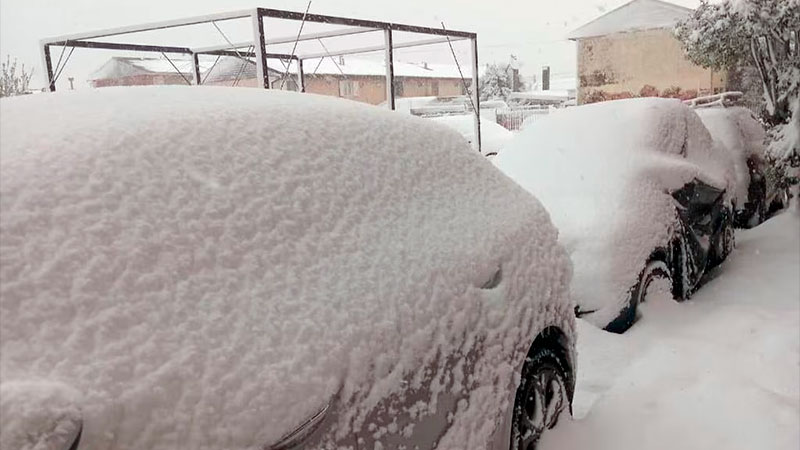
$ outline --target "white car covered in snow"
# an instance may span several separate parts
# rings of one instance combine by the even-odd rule
[[[623,332],[632,325],[636,317],[638,304],[646,299],[649,289],[670,289],[674,299],[683,300],[696,288],[705,270],[722,261],[733,248],[732,207],[733,164],[727,152],[714,142],[696,113],[675,99],[634,99],[594,104],[562,110],[527,124],[523,130],[494,161],[498,167],[542,201],[560,231],[560,239],[570,254],[574,267],[572,290],[578,316],[610,331]]]
[[[462,137],[431,122],[331,97],[220,87],[119,88],[1,100],[0,105],[0,444],[3,449],[67,449],[79,440],[79,449],[179,449],[414,448],[425,449],[530,448],[569,406],[574,385],[574,317],[568,294],[571,266],[542,205],[464,144]]]
[[[713,138],[731,154],[735,167],[736,178],[735,191],[737,200],[736,207],[736,225],[747,229],[762,223],[771,211],[784,208],[788,202],[788,190],[772,172],[774,170],[766,160],[765,131],[761,124],[748,109],[740,106],[729,106],[720,105],[711,107],[698,107],[696,111]]]

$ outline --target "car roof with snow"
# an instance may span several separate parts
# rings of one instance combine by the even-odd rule
[[[763,127],[753,115],[749,109],[739,106],[715,106],[713,107],[699,107],[695,110],[713,138],[717,141],[729,152],[732,157],[736,172],[736,184],[735,191],[737,199],[737,206],[743,207],[748,197],[748,190],[750,182],[750,173],[748,165],[748,159],[753,158],[760,160],[764,159],[766,149],[765,145],[766,133]]]
[[[702,107],[694,109],[714,139],[720,140],[735,157],[745,159],[751,156],[764,157],[765,147],[764,143],[766,135],[764,128],[749,109],[741,106],[722,106],[718,107]]]
[[[547,208],[560,233],[560,239],[570,253],[575,267],[575,278],[572,288],[578,302],[590,309],[607,297],[623,301],[653,249],[667,239],[675,214],[674,200],[670,194],[696,179],[721,189],[727,189],[733,183],[733,165],[727,154],[715,144],[695,113],[679,101],[670,99],[630,99],[587,105],[560,110],[526,123],[522,130],[493,161],[501,170],[536,196]]]
[[[110,88],[3,100],[0,104],[0,172],[2,251],[0,269],[2,386],[18,380],[39,379],[61,381],[81,394],[79,406],[87,419],[83,440],[108,448],[115,442],[146,449],[169,438],[189,447],[252,448],[254,442],[271,443],[301,423],[333,397],[368,403],[400,385],[398,377],[429,377],[419,367],[435,371],[465,342],[477,339],[489,349],[527,341],[536,326],[570,317],[535,304],[565,297],[570,268],[546,212],[533,197],[501,174],[456,133],[428,121],[345,100],[307,94],[215,87]],[[496,291],[534,301],[501,301],[480,289],[501,267],[506,280]],[[482,400],[481,408],[502,408],[500,397]],[[148,410],[150,414],[123,414],[128,409]],[[458,423],[452,429],[463,430],[472,422]],[[364,418],[340,417],[343,424]],[[508,320],[526,322],[506,327]]]

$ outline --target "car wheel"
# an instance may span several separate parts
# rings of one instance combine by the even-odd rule
[[[637,306],[645,302],[648,298],[652,298],[654,295],[667,294],[671,296],[672,288],[672,279],[668,265],[664,262],[659,260],[649,262],[643,271],[636,289],[636,293],[635,297]]]
[[[545,430],[553,428],[563,412],[569,410],[571,404],[570,373],[564,357],[549,346],[535,349],[527,358],[522,371],[520,384],[517,390],[512,419],[512,427],[510,449],[515,450],[533,450]]]
[[[770,204],[766,215],[770,216],[787,207],[790,199],[790,195],[787,188],[782,188],[775,196]]]
[[[764,201],[760,201],[757,205],[755,210],[746,224],[745,224],[747,228],[751,228],[756,226],[762,223],[766,220],[766,214]]]
[[[669,266],[664,262],[660,260],[653,260],[646,265],[640,276],[639,281],[632,289],[629,302],[616,318],[605,327],[604,330],[615,333],[621,334],[628,330],[636,320],[638,312],[639,305],[643,303],[657,291],[659,292],[663,291],[674,298],[675,291]]]
[[[725,260],[733,251],[735,247],[735,236],[734,231],[732,226],[726,225],[724,229],[720,238],[720,252],[721,260]]]

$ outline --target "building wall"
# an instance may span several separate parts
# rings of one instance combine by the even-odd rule
[[[349,76],[345,77],[332,75],[306,75],[305,80],[306,92],[311,93],[340,97],[375,105],[386,102],[385,76]],[[463,82],[459,79],[427,78],[399,77],[394,80],[397,85],[402,85],[396,89],[396,97],[441,96],[455,96],[463,94]],[[343,83],[352,84],[349,88],[343,87]]]
[[[320,75],[306,74],[305,79],[305,92],[344,98],[375,105],[380,104],[386,101],[385,76],[354,76]],[[463,94],[463,82],[459,79],[427,78],[419,78],[404,77],[395,79],[396,85],[402,85],[396,93],[396,97],[441,96],[455,96]],[[184,80],[177,74],[173,76],[153,75],[145,75],[105,80],[97,80],[93,87],[162,84],[185,84]],[[237,82],[237,87],[258,87],[257,78],[242,78]],[[233,80],[222,80],[215,82],[207,82],[206,85],[214,85],[229,86],[233,85]],[[288,80],[283,90],[292,90],[297,89],[294,80]]]
[[[638,96],[646,85],[653,86],[663,95],[665,90],[674,92],[676,87],[685,93],[692,90],[697,96],[725,89],[726,78],[724,73],[713,73],[709,70],[695,65],[686,59],[680,43],[668,29],[620,33],[578,40],[577,52],[578,78],[578,100],[579,104],[595,101],[606,96]]]

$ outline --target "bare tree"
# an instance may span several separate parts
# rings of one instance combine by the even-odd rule
[[[18,66],[16,58],[12,61],[8,55],[7,60],[0,64],[1,77],[0,78],[0,97],[7,97],[29,93],[29,85],[33,74],[33,70],[26,70],[24,64]]]

